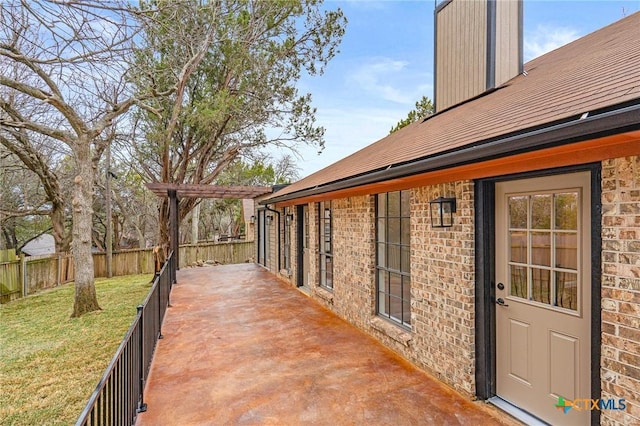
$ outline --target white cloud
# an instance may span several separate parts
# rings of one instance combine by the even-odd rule
[[[532,33],[525,35],[524,44],[524,50],[525,62],[535,58],[571,42],[577,39],[580,35],[577,30],[567,27],[556,27],[540,24],[536,28]]]
[[[411,95],[404,93],[389,83],[389,80],[400,75],[409,64],[405,61],[393,60],[389,58],[375,58],[359,66],[348,78],[349,82],[357,85],[366,92],[374,94],[378,98],[402,104],[412,103]]]

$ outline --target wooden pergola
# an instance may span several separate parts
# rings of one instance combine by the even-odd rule
[[[273,188],[266,186],[223,186],[192,184],[180,184],[155,182],[146,184],[147,188],[159,197],[169,197],[169,209],[170,248],[174,253],[177,267],[179,264],[179,239],[178,202],[180,198],[186,198],[251,199],[273,192]]]

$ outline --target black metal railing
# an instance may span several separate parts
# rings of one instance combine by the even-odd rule
[[[154,279],[152,287],[145,301],[137,307],[138,313],[127,333],[77,421],[75,426],[88,425],[134,425],[137,414],[146,411],[146,405],[144,401],[144,389],[158,339],[162,338],[161,326],[167,309],[172,285],[176,282],[176,272],[175,257],[172,251],[159,273]]]

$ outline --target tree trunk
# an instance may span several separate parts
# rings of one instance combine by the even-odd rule
[[[52,233],[54,238],[56,254],[68,251],[68,241],[66,238],[64,208],[64,204],[53,201],[50,216],[52,224]]]
[[[78,317],[86,313],[101,309],[98,304],[95,288],[91,238],[92,232],[92,214],[94,173],[92,165],[90,145],[89,140],[80,140],[75,147],[74,151],[78,173],[74,180],[73,197],[72,203],[73,207],[73,232],[72,249],[75,272],[75,294],[74,309],[72,317]]]

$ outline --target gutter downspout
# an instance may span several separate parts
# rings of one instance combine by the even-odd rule
[[[265,210],[272,212],[276,214],[277,214],[277,263],[278,267],[276,272],[279,273],[281,268],[281,237],[280,230],[281,220],[281,216],[280,212],[271,208],[270,208],[267,203],[265,206]]]

